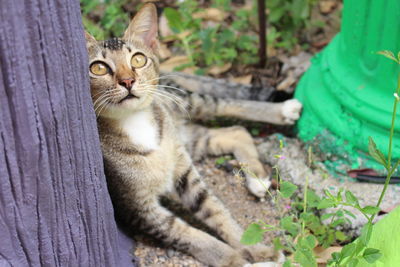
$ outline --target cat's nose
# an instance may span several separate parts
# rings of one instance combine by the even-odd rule
[[[123,86],[127,89],[129,90],[131,89],[133,84],[135,81],[135,79],[131,78],[126,78],[124,79],[120,79],[118,83],[119,83],[119,85]]]

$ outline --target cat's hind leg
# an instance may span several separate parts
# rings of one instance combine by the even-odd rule
[[[260,198],[264,197],[271,184],[268,173],[267,173],[259,159],[258,153],[252,138],[251,136],[245,128],[240,126],[236,126],[224,128],[210,129],[197,125],[190,124],[192,125],[186,125],[185,132],[188,135],[186,147],[190,152],[194,160],[198,160],[207,154],[214,155],[233,154],[236,159],[243,164],[243,168],[246,178],[246,186],[251,193]]]
[[[189,156],[183,154],[180,162],[180,166],[176,169],[180,170],[177,174],[177,178],[175,184],[176,193],[184,206],[193,213],[196,218],[203,222],[217,233],[217,235],[225,241],[231,246],[236,249],[248,260],[252,262],[257,261],[262,261],[266,259],[276,258],[276,253],[273,248],[262,245],[251,246],[247,247],[241,244],[240,241],[243,231],[236,221],[232,217],[229,211],[216,196],[213,195],[206,187],[195,167],[191,163]]]
[[[159,204],[158,200],[154,199],[141,199],[147,203],[137,209],[133,218],[130,223],[135,228],[162,242],[165,246],[173,248],[192,255],[200,261],[210,266],[225,267],[242,267],[248,263],[240,253],[225,243],[212,236],[207,233],[193,227],[189,225],[173,214],[168,210]]]

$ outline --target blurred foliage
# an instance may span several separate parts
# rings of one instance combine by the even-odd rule
[[[276,47],[281,47],[289,50],[295,45],[299,43],[298,39],[304,31],[312,27],[317,26],[322,27],[324,22],[311,20],[311,10],[318,2],[318,0],[287,0],[283,1],[279,0],[269,0],[265,2],[269,12],[268,17],[268,24],[269,24],[267,41],[269,45]]]
[[[132,2],[128,0],[106,0],[102,1],[96,0],[80,0],[83,24],[84,24],[85,29],[97,39],[102,40],[108,39],[112,37],[121,36],[125,30],[130,20],[130,15],[123,8],[123,6]]]
[[[189,63],[181,67],[197,66],[200,74],[206,72],[207,68],[214,66],[223,66],[229,64],[250,65],[258,62],[258,40],[257,1],[253,0],[252,5],[242,6],[234,3],[239,1],[231,0],[210,0],[206,1],[184,0],[176,4],[176,8],[168,6],[162,10],[174,35],[167,38],[169,44],[185,53],[189,59]],[[279,48],[290,51],[299,41],[299,37],[309,28],[315,26],[321,26],[322,23],[310,20],[310,10],[319,0],[267,0],[266,4],[268,15],[267,43],[270,47]],[[102,40],[122,35],[129,22],[131,16],[140,5],[140,1],[122,0],[80,0],[84,27],[97,39]],[[219,21],[210,21],[195,15],[205,11],[209,7],[219,9],[227,17]]]
[[[257,53],[258,49],[258,38],[254,31],[251,31],[252,26],[250,22],[251,10],[240,10],[236,13],[231,13],[232,9],[231,0],[211,0],[211,7],[215,7],[228,13],[230,17],[229,22],[223,21],[216,23],[205,23],[204,19],[198,18],[192,14],[198,14],[206,11],[198,5],[198,1],[192,0],[186,0],[181,3],[177,9],[167,8],[164,11],[170,27],[174,34],[173,38],[177,41],[177,45],[183,49],[188,56],[190,61],[189,65],[204,68],[216,65],[219,66],[232,63],[249,64],[257,63],[258,59]]]

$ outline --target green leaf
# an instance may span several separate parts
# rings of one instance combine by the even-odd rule
[[[285,8],[281,7],[276,7],[278,8],[270,9],[270,13],[268,19],[271,23],[278,22],[285,13],[286,12]]]
[[[293,222],[293,218],[289,216],[285,216],[287,217],[283,217],[280,222],[281,227],[287,231],[288,232],[294,237],[298,234],[300,226],[298,223]]]
[[[310,249],[306,247],[297,247],[294,257],[295,261],[301,265],[299,266],[306,267],[317,267],[317,265],[315,257],[311,249]]]
[[[329,190],[325,189],[324,191],[325,195],[332,199],[334,199],[335,198]]]
[[[361,235],[359,237],[359,243],[363,244],[363,247],[367,246],[371,236],[373,226],[372,223],[368,222],[362,227],[361,231]],[[361,251],[356,251],[359,252]]]
[[[333,252],[331,255],[333,260],[337,262],[338,261],[340,260],[340,253],[336,252]]]
[[[356,244],[356,248],[354,253],[355,255],[359,255],[364,249],[365,251],[366,245],[359,239],[361,238],[357,239],[357,240],[353,242]]]
[[[182,16],[181,16],[180,12],[175,9],[169,7],[165,7],[167,8],[164,8],[164,13],[167,19],[169,25],[173,32],[178,33],[182,32],[184,31],[183,24]]]
[[[335,201],[334,201],[331,199],[322,199],[322,201],[318,204],[317,208],[319,209],[323,209],[333,207],[335,206]]]
[[[336,231],[335,234],[336,239],[340,241],[344,241],[348,239],[348,237],[341,231]]]
[[[317,207],[319,203],[321,200],[319,196],[312,190],[308,190],[307,193],[307,206],[311,208]]]
[[[304,222],[308,223],[316,221],[317,219],[316,214],[315,216],[312,212],[308,212],[306,213],[304,212],[300,214],[300,220],[301,218]]]
[[[295,191],[296,191],[298,187],[295,185],[287,181],[283,181],[280,186],[280,191],[281,195],[285,198],[288,198],[292,196]]]
[[[321,217],[322,222],[323,221],[327,219],[328,219],[334,215],[334,213],[325,213],[327,214],[323,214]]]
[[[346,222],[346,220],[342,218],[340,219],[336,220],[331,224],[334,228],[335,227],[339,225],[347,223]]]
[[[224,156],[220,157],[215,160],[215,164],[217,165],[221,165],[225,163],[227,160],[228,159]]]
[[[351,212],[345,209],[343,210],[345,214],[353,218],[354,219],[356,219],[356,216]]]
[[[386,50],[381,50],[383,51],[379,51],[376,53],[384,56],[385,56],[385,57],[390,59],[398,63],[399,62],[395,57],[392,51]]]
[[[356,267],[358,265],[359,261],[357,258],[354,258],[350,260],[347,265],[349,267]]]
[[[356,244],[355,243],[352,243],[345,245],[340,252],[341,256],[342,259],[347,257],[353,254],[356,248]]]
[[[256,223],[253,223],[249,225],[249,226],[244,232],[241,238],[240,242],[245,245],[253,245],[258,243],[262,241],[263,239],[264,231],[260,225]]]
[[[286,260],[283,265],[282,267],[291,267],[292,265],[290,260]]]
[[[312,249],[317,245],[316,238],[312,235],[308,235],[304,240],[305,244],[307,244],[307,246],[311,249]]]
[[[343,210],[339,209],[341,210],[339,210],[336,212],[336,216],[339,217],[339,218],[344,216],[344,214]]]
[[[369,143],[368,148],[370,156],[374,158],[377,162],[381,164],[387,168],[388,165],[385,157],[382,152],[378,149],[375,143],[371,137],[369,137]]]
[[[291,12],[295,19],[306,19],[309,15],[309,5],[307,0],[299,0],[295,1],[292,1]]]
[[[346,201],[350,204],[356,206],[359,204],[357,197],[350,191],[348,190],[345,191]]]
[[[342,202],[343,198],[342,199],[342,194],[344,189],[342,188],[340,188],[337,194],[336,198],[338,202]]]
[[[372,248],[367,248],[364,252],[363,254],[363,258],[369,263],[371,264],[378,260],[382,255],[380,252],[380,250]]]
[[[276,237],[273,239],[274,249],[277,251],[282,249],[283,247],[284,249],[284,246],[281,241],[279,237]]]
[[[375,206],[367,206],[363,208],[362,207],[362,212],[366,214],[373,215],[379,212],[380,210],[380,208]]]

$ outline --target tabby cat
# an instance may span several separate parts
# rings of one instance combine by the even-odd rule
[[[154,237],[168,246],[188,253],[210,266],[245,266],[257,261],[271,259],[275,260],[278,254],[272,248],[261,245],[243,247],[239,241],[243,231],[220,201],[209,191],[193,164],[193,159],[199,159],[205,154],[223,154],[232,153],[240,161],[248,165],[247,186],[253,194],[262,197],[270,184],[265,171],[260,161],[251,137],[244,128],[236,127],[217,129],[209,129],[199,126],[187,124],[181,119],[179,113],[168,105],[165,100],[179,101],[175,97],[158,89],[159,71],[159,62],[157,56],[157,15],[155,6],[149,3],[144,5],[131,22],[122,39],[115,38],[107,41],[97,41],[86,32],[87,46],[90,60],[89,69],[91,93],[98,120],[98,125],[107,181],[117,219],[123,224]],[[160,204],[160,197],[170,197],[176,199],[196,217],[216,232],[223,241],[186,223]],[[207,97],[190,94],[186,100],[194,105],[198,116],[200,109],[207,109]],[[264,177],[264,186],[254,177]]]

